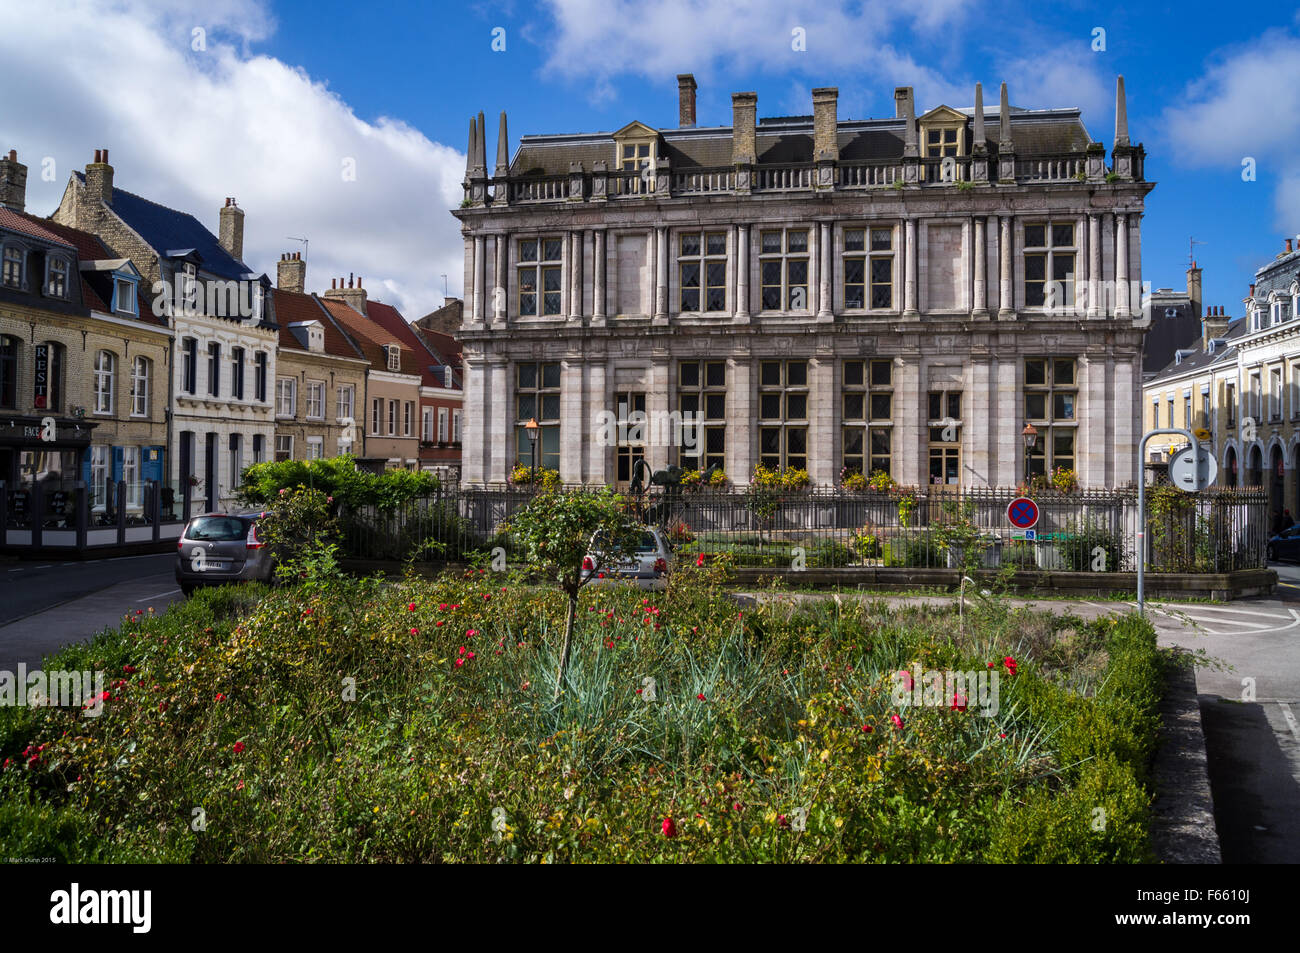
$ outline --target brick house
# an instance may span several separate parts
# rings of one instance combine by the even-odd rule
[[[1140,223],[1150,183],[1143,180],[1144,149],[1130,144],[1122,78],[1118,81],[1112,154],[1088,133],[1078,109],[1011,108],[1004,83],[997,107],[986,110],[978,84],[972,107],[937,106],[917,116],[911,87],[896,88],[894,117],[839,121],[836,88],[813,89],[813,115],[758,120],[754,93],[734,93],[731,126],[696,127],[694,78],[683,75],[675,128],[631,122],[614,132],[525,136],[511,158],[502,113],[494,170],[488,171],[483,114],[472,119],[463,207],[453,210],[464,235],[466,303],[461,331],[465,373],[464,482],[498,483],[531,454],[523,424],[535,417],[541,426],[540,460],[568,482],[625,485],[636,461],[689,468],[720,464],[733,483],[746,484],[756,465],[806,469],[814,485],[835,486],[845,471],[886,471],[903,484],[1013,485],[1030,471],[1072,467],[1086,487],[1121,486],[1137,478],[1143,335]],[[1031,422],[1040,437],[1027,455],[1021,431]]]
[[[370,361],[319,299],[301,291],[305,263],[295,255],[284,255],[278,265],[277,287],[272,293],[279,332],[275,402],[275,460],[316,459],[347,453],[362,454],[361,413]]]
[[[149,311],[139,308],[140,275],[129,260],[114,257],[94,235],[25,213],[26,168],[12,151],[0,160],[0,410],[0,478],[9,490],[24,493],[39,479],[44,487],[47,512],[57,491],[65,497],[79,480],[87,484],[92,513],[117,508],[106,488],[109,481],[127,483],[123,503],[128,514],[142,513],[145,483],[165,479],[167,382],[171,331]],[[41,423],[53,417],[55,440],[41,440]]]
[[[237,507],[234,495],[245,465],[269,458],[274,432],[272,405],[278,335],[272,308],[267,306],[270,278],[253,272],[242,260],[244,211],[229,197],[219,212],[219,238],[189,214],[162,206],[116,186],[107,150],[96,150],[93,162],[72,174],[53,219],[95,235],[114,256],[129,259],[141,276],[141,307],[166,320],[174,336],[171,362],[168,481],[208,511]]]

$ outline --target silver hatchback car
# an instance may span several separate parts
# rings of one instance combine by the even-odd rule
[[[270,548],[257,534],[258,521],[269,514],[260,511],[246,514],[211,513],[193,517],[186,526],[178,542],[178,557],[175,572],[177,583],[186,595],[190,595],[197,586],[222,584],[237,581],[273,581],[275,560]]]
[[[625,558],[616,558],[602,555],[598,540],[593,539],[588,554],[583,560],[582,579],[592,585],[599,585],[620,582],[629,583],[639,588],[651,590],[661,590],[667,588],[672,559],[672,547],[664,531],[657,527],[644,527],[634,552]],[[589,579],[594,574],[597,578]]]

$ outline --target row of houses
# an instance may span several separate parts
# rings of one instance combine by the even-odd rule
[[[111,482],[125,482],[127,510],[140,510],[149,480],[164,486],[163,500],[189,499],[210,510],[230,508],[244,467],[261,461],[321,458],[349,452],[369,467],[457,471],[462,427],[460,348],[446,328],[459,322],[458,300],[412,325],[394,307],[369,297],[361,277],[336,278],[318,294],[306,290],[306,262],[298,252],[281,254],[274,282],[243,261],[244,211],[232,197],[221,205],[216,235],[194,217],[118,187],[106,148],[71,176],[56,212],[45,218],[26,212],[26,168],[12,149],[0,161],[0,478],[15,501],[39,481],[49,501],[80,480],[87,484],[95,510],[112,510],[117,502],[105,489]]]
[[[1300,514],[1300,480],[1296,480],[1300,456],[1300,308],[1300,237],[1286,239],[1280,252],[1257,271],[1242,304],[1242,315],[1233,318],[1225,306],[1203,307],[1200,300],[1200,272],[1193,263],[1188,282],[1188,302],[1199,323],[1199,335],[1182,341],[1169,360],[1144,381],[1142,404],[1146,429],[1177,428],[1203,432],[1197,437],[1213,451],[1218,471],[1217,486],[1264,486],[1268,492],[1270,514]],[[1160,471],[1185,441],[1178,437],[1152,437],[1145,462],[1148,471]]]

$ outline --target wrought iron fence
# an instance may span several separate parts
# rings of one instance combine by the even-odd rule
[[[757,488],[654,489],[639,497],[628,497],[628,506],[641,521],[665,527],[681,555],[730,553],[737,566],[779,568],[870,566],[992,568],[1009,565],[1027,569],[1112,572],[1136,570],[1138,517],[1136,489],[1034,493],[1040,517],[1031,530],[1018,530],[1008,521],[1007,507],[1020,494],[1013,488],[929,489],[854,492],[835,489],[781,490]],[[530,487],[454,487],[386,513],[368,509],[344,514],[344,549],[354,557],[458,559],[512,545],[500,526],[536,495]],[[1267,540],[1266,493],[1260,488],[1218,489],[1191,496],[1171,489],[1168,494],[1149,497],[1146,554],[1148,572],[1215,572],[1264,567]]]

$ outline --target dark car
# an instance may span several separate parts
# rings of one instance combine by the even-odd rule
[[[273,581],[275,560],[270,548],[258,535],[258,522],[268,514],[261,512],[243,514],[211,513],[193,517],[186,526],[178,542],[178,556],[175,573],[176,581],[187,596],[200,585],[217,585],[237,581]]]
[[[1281,530],[1269,539],[1266,552],[1268,561],[1300,561],[1300,523]]]
[[[603,585],[624,581],[642,589],[661,590],[666,588],[673,558],[671,544],[663,530],[657,527],[647,527],[642,530],[634,552],[621,558],[616,554],[602,554],[599,538],[593,539],[582,566],[582,580],[587,580],[594,572],[597,576],[590,584]]]

